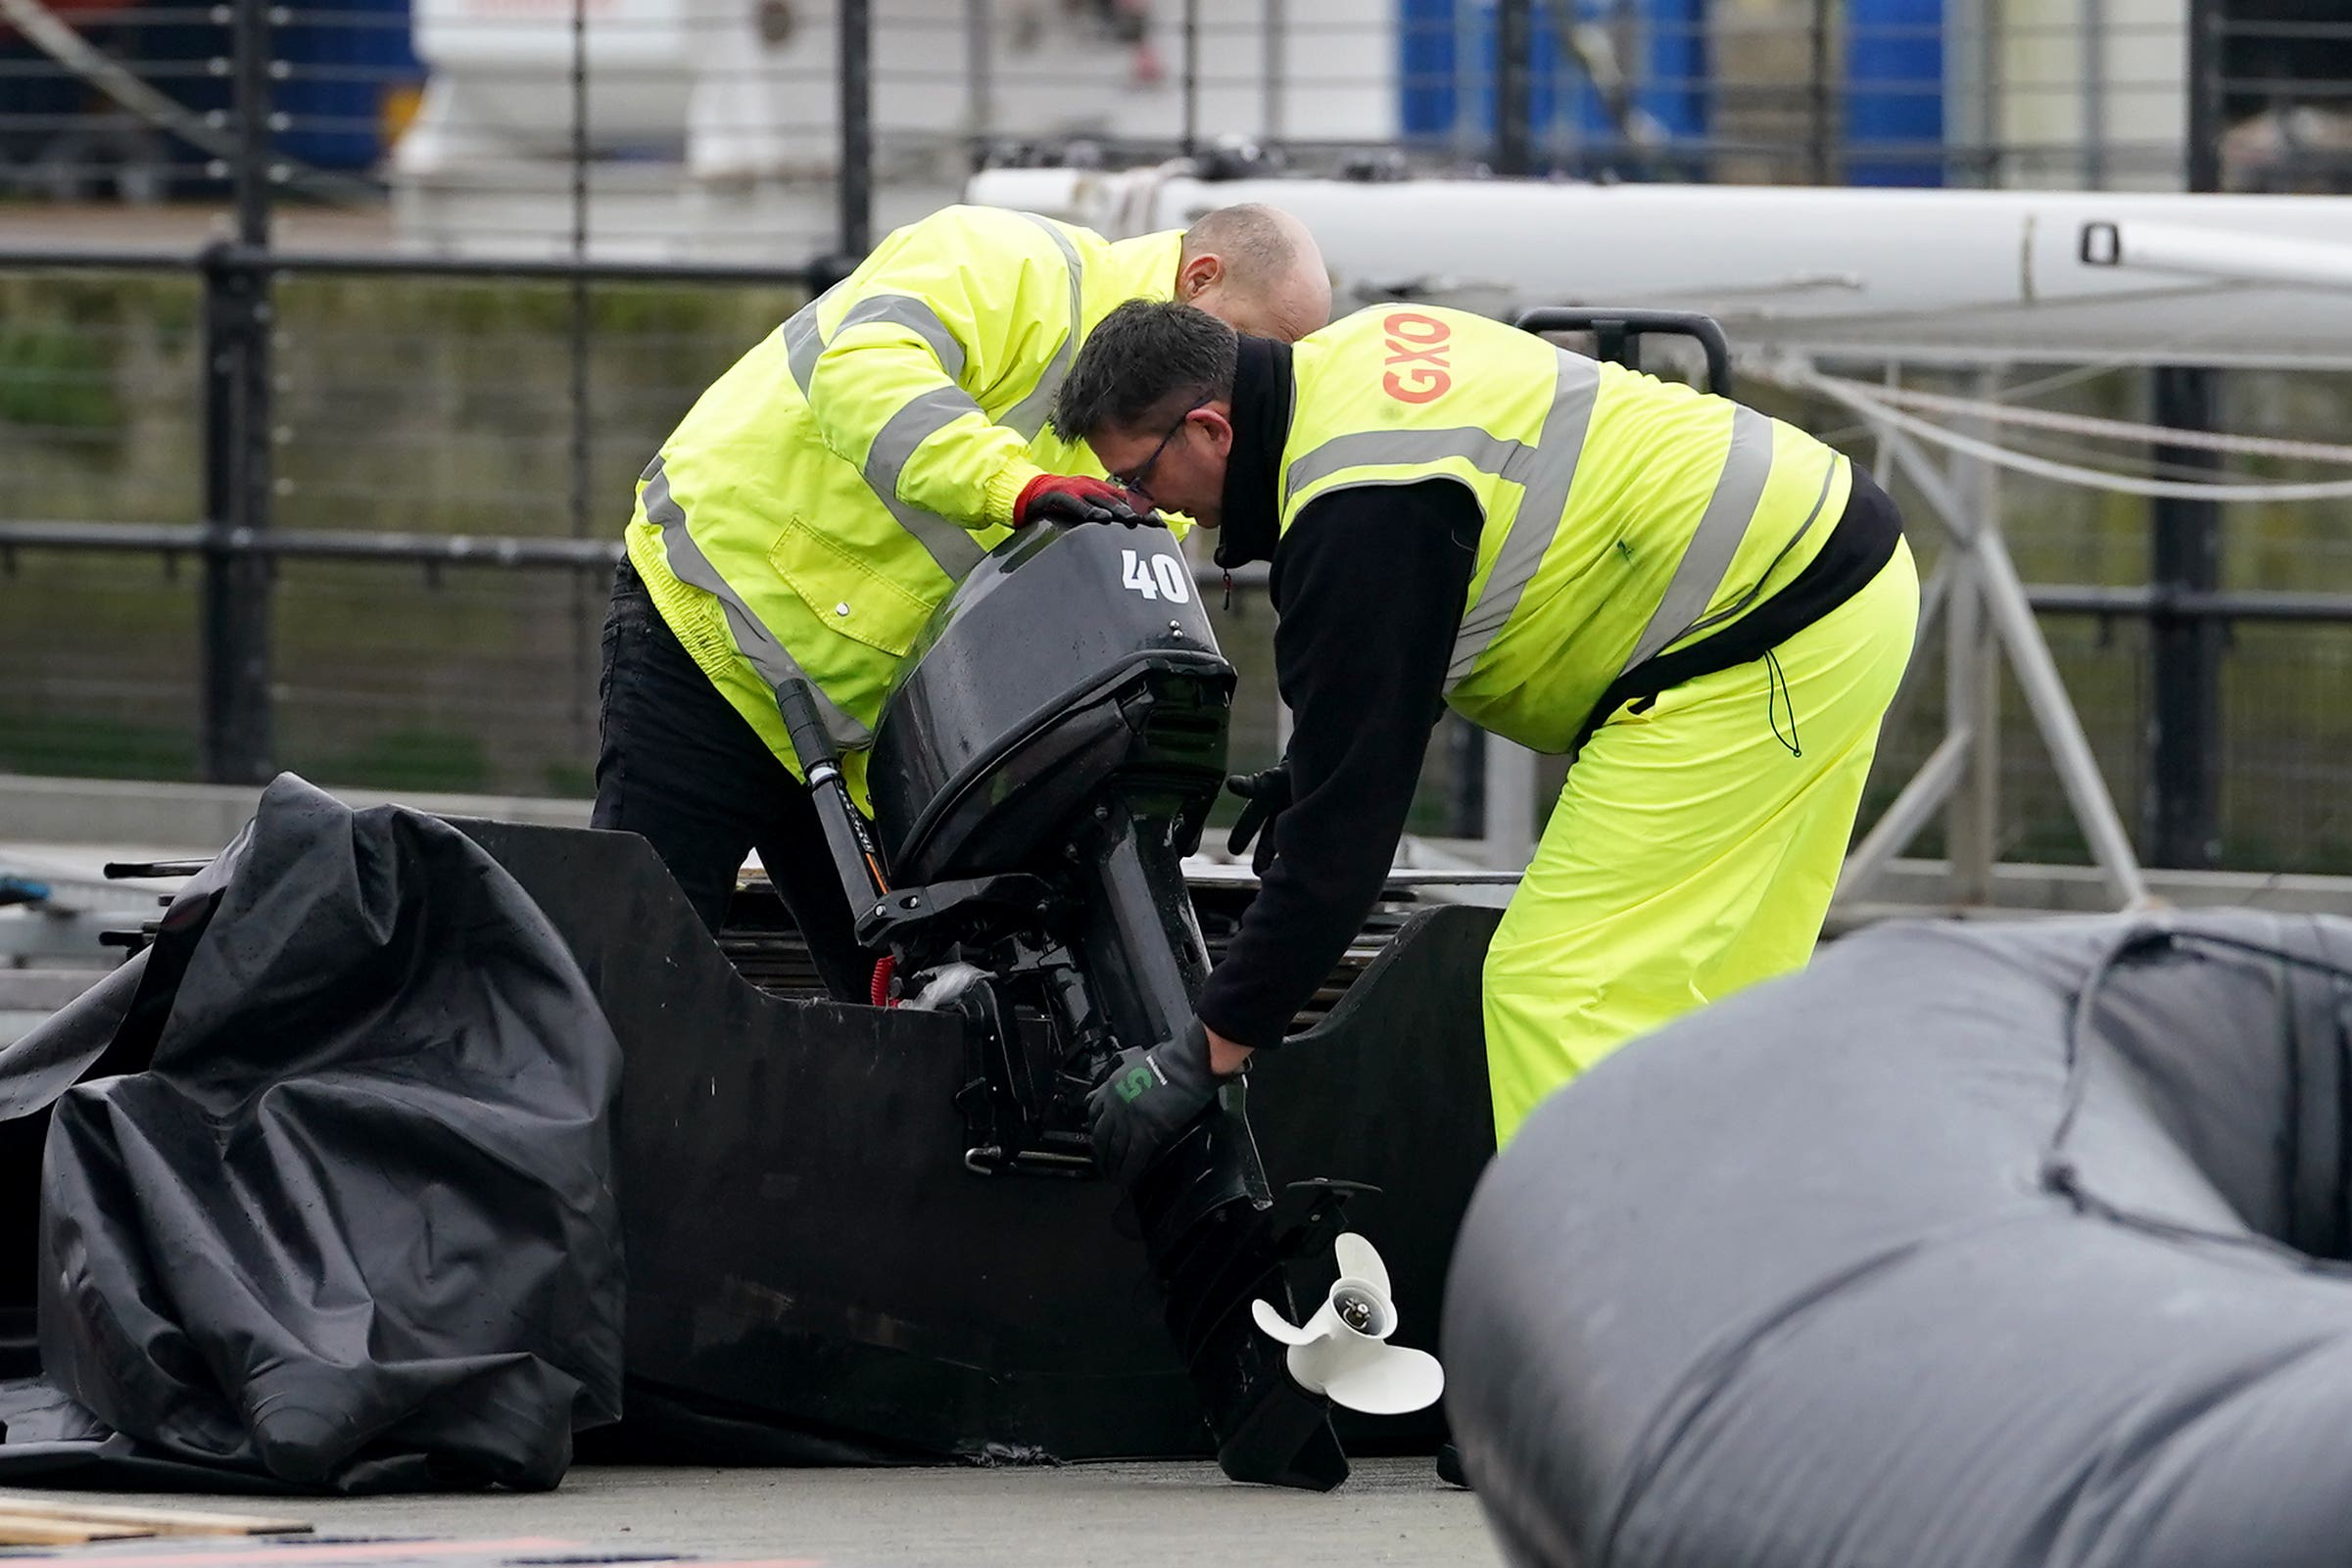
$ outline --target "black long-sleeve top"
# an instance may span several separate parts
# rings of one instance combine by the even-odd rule
[[[1273,1046],[1339,959],[1376,898],[1409,812],[1472,575],[1483,514],[1470,491],[1448,479],[1342,490],[1319,498],[1282,533],[1275,510],[1277,465],[1289,432],[1293,387],[1288,347],[1244,336],[1231,407],[1235,436],[1224,491],[1220,564],[1271,558],[1277,614],[1276,674],[1295,725],[1286,757],[1296,801],[1272,826],[1276,857],[1224,961],[1212,973],[1196,1011],[1207,1026],[1247,1047]],[[1873,582],[1901,542],[1896,502],[1858,470],[1845,510],[1810,563],[1762,604],[1698,641],[1622,673],[1593,707],[1587,729],[1625,702],[1639,703],[1684,681],[1759,658]]]
[[[1271,555],[1277,683],[1294,721],[1286,757],[1295,798],[1272,826],[1276,856],[1234,942],[1203,989],[1197,1013],[1207,1026],[1244,1046],[1273,1047],[1336,964],[1378,897],[1412,803],[1473,571],[1482,513],[1469,490],[1451,480],[1347,489],[1317,499],[1276,540],[1275,472],[1290,419],[1290,352],[1280,344],[1244,337],[1232,406],[1236,438],[1227,472],[1219,561],[1228,566]]]

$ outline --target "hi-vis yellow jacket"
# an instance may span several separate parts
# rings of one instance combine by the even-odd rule
[[[1538,751],[1565,752],[1592,707],[1624,670],[1732,624],[1789,583],[1819,551],[1847,505],[1851,474],[1844,457],[1803,431],[1730,401],[1569,353],[1518,329],[1454,309],[1417,306],[1368,308],[1293,345],[1294,410],[1278,472],[1278,527],[1285,533],[1314,500],[1339,490],[1451,478],[1471,492],[1484,517],[1469,596],[1447,675],[1447,702],[1473,722]]]
[[[1120,302],[1173,297],[1181,236],[1173,231],[1116,243],[1041,216],[1003,210],[955,206],[889,235],[851,276],[795,314],[707,389],[643,475],[627,551],[669,626],[712,681],[794,773],[798,772],[774,697],[776,685],[795,675],[810,680],[853,791],[863,800],[865,747],[899,662],[931,612],[1009,528],[1017,496],[1040,472],[1102,474],[1085,446],[1059,440],[1045,424],[1049,406],[1086,334]]]

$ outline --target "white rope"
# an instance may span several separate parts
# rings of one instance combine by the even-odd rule
[[[2352,465],[2352,446],[2190,430],[2043,409],[1820,375],[1820,384],[1841,386],[1879,402],[1995,423],[2005,423],[2089,437],[2190,449]]]
[[[1954,432],[1903,412],[1876,395],[1881,389],[1858,390],[1858,384],[1835,380],[1810,370],[1782,367],[1768,376],[1782,385],[1815,391],[1874,421],[1905,432],[1919,439],[2010,470],[2086,488],[2148,498],[2184,499],[2224,502],[2300,501],[2352,498],[2352,481],[2263,484],[2192,483],[2149,479],[2042,459]]]

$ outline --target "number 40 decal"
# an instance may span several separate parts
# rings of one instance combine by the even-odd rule
[[[1165,598],[1175,604],[1188,603],[1191,595],[1188,575],[1182,563],[1171,556],[1154,552],[1147,556],[1131,548],[1124,550],[1122,586],[1149,599]]]

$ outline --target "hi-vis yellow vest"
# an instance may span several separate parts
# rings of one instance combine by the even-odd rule
[[[890,234],[850,277],[794,315],[706,390],[641,478],[627,550],[668,624],[716,687],[797,774],[773,689],[790,676],[810,680],[853,791],[864,797],[864,749],[900,660],[934,608],[1008,530],[1017,495],[1039,471],[1102,474],[1085,446],[1059,441],[1044,420],[1085,334],[1124,300],[1172,298],[1181,239],[1175,231],[1113,244],[1086,230],[1010,210],[955,207]]]
[[[1589,710],[1619,674],[1653,655],[1729,625],[1794,578],[1816,553],[1844,510],[1851,478],[1844,457],[1801,431],[1729,401],[1560,350],[1525,331],[1442,307],[1382,307],[1348,316],[1293,345],[1294,406],[1278,478],[1279,525],[1285,533],[1309,503],[1339,489],[1456,479],[1475,497],[1484,518],[1469,598],[1447,677],[1448,704],[1477,724],[1540,751],[1567,750]]]

